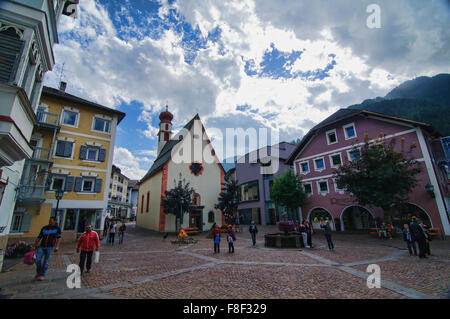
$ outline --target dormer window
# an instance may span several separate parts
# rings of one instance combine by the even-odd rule
[[[351,139],[357,137],[355,128],[354,123],[353,123],[343,126],[344,133],[345,135],[345,139]]]
[[[337,138],[336,129],[329,131],[326,132],[327,142],[328,145],[334,144],[338,142]]]

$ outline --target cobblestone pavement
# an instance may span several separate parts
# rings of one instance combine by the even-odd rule
[[[82,275],[82,289],[69,289],[66,285],[67,275],[66,268],[69,264],[78,263],[78,256],[75,252],[75,244],[63,244],[60,252],[53,254],[47,278],[42,282],[33,282],[35,267],[19,263],[0,275],[0,297],[7,298],[223,298],[393,298],[450,298],[450,240],[435,240],[431,243],[432,255],[427,261],[409,256],[402,240],[396,239],[383,241],[363,235],[334,234],[335,251],[328,251],[323,234],[317,232],[313,237],[313,249],[284,250],[265,248],[263,234],[276,232],[275,227],[261,225],[256,247],[252,246],[248,232],[237,233],[234,255],[229,253],[226,241],[222,239],[220,254],[214,254],[212,242],[205,234],[198,235],[196,244],[185,246],[174,245],[170,242],[176,238],[172,235],[164,240],[161,234],[137,228],[130,224],[123,245],[109,245],[102,241],[100,263],[94,264],[91,273]],[[381,268],[381,289],[367,289],[368,264],[378,264]]]

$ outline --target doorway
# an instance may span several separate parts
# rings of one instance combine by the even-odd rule
[[[88,209],[80,209],[79,215],[77,233],[81,233],[85,232],[85,229],[87,225],[92,225],[94,229],[95,225],[94,224],[95,222],[96,210]]]
[[[190,212],[189,217],[189,227],[195,227],[199,229],[199,230],[203,230],[203,210],[201,209],[195,209],[194,211]]]

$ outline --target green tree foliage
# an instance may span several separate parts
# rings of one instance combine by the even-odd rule
[[[176,216],[176,220],[180,218],[180,213],[184,215],[185,213],[189,213],[191,211],[192,205],[191,207],[192,196],[196,191],[192,188],[191,188],[189,183],[187,183],[183,186],[180,184],[174,188],[169,190],[165,190],[165,196],[162,196],[162,203],[165,214],[172,214]],[[178,232],[179,230],[178,223],[176,223],[176,228]]]
[[[347,161],[334,171],[338,188],[344,189],[355,197],[355,202],[358,202],[361,206],[370,205],[382,208],[385,214],[385,221],[390,222],[390,209],[393,205],[406,203],[409,195],[418,182],[416,175],[422,171],[420,164],[412,157],[412,152],[416,145],[412,144],[408,151],[397,151],[395,148],[396,142],[393,138],[388,144],[382,139],[378,139],[373,142],[369,142],[366,136],[366,142],[359,152],[360,155],[356,157],[353,161]],[[358,152],[359,148],[354,148],[352,151]]]
[[[220,210],[224,216],[227,223],[231,222],[230,221],[230,217],[232,217],[237,210],[238,202],[239,191],[238,186],[238,182],[233,180],[228,180],[230,181],[226,181],[222,184],[223,186],[222,191],[219,195],[218,202],[215,206],[215,208]]]
[[[295,209],[304,205],[307,195],[304,191],[300,181],[291,170],[288,170],[280,176],[274,179],[272,186],[270,189],[270,197],[277,205],[281,205],[285,207],[291,211]]]

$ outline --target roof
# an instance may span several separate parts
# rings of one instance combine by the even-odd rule
[[[134,188],[132,189],[136,188],[137,190],[137,185],[139,181],[140,180],[129,180],[128,184],[128,188]]]
[[[292,153],[286,161],[287,164],[292,165],[295,159],[312,137],[319,133],[322,129],[342,120],[353,117],[361,115],[362,116],[376,116],[407,123],[416,126],[420,126],[429,131],[430,132],[440,134],[430,124],[407,119],[390,115],[375,112],[362,109],[350,109],[346,108],[344,109],[340,109],[318,124],[314,127],[304,136],[299,144]]]
[[[139,182],[138,184],[140,184],[153,175],[162,169],[167,162],[171,159],[172,150],[179,142],[184,139],[179,140],[169,139],[164,146],[148,172]],[[200,120],[199,116],[197,113],[183,128],[189,131],[191,129],[193,124],[195,120]],[[222,165],[219,163],[220,167],[223,169]]]
[[[104,106],[78,97],[57,89],[45,86],[43,88],[42,95],[66,100],[75,103],[80,104],[100,110],[105,112],[112,113],[118,115],[118,125],[126,115],[126,113]]]

